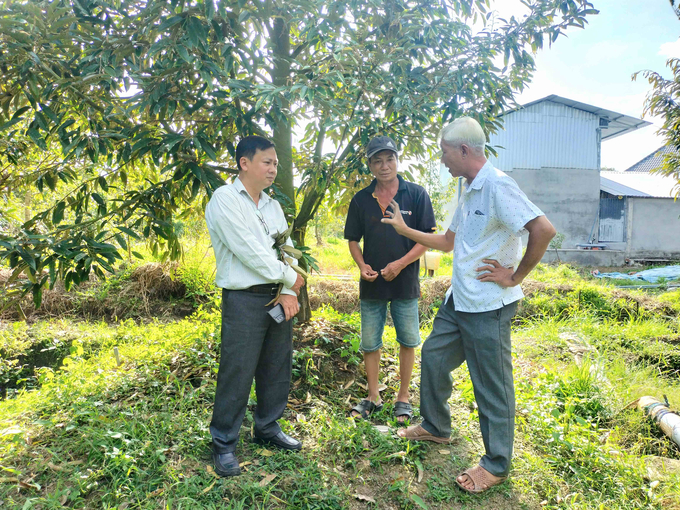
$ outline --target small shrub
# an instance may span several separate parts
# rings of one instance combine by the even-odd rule
[[[576,309],[576,303],[568,296],[558,294],[550,292],[537,292],[521,302],[521,314],[526,317],[547,318],[553,317],[557,318],[569,316],[573,315]]]
[[[134,271],[140,264],[123,264],[120,269],[116,273],[108,275],[107,278],[101,281],[100,285],[93,288],[96,298],[103,301],[111,294],[118,292],[122,289],[125,283],[129,282]]]
[[[340,349],[340,357],[348,358],[353,362],[358,360],[355,355],[359,352],[360,343],[361,319],[359,313],[346,314],[338,312],[331,307],[324,304],[318,309],[314,313],[315,318],[325,319],[330,322],[341,324],[351,330],[343,338],[343,345]]]
[[[292,376],[295,381],[299,380],[310,386],[316,386],[319,382],[319,377],[317,368],[315,364],[314,350],[308,347],[301,348],[303,349],[293,351],[292,370]]]
[[[196,265],[181,265],[174,271],[174,277],[182,283],[185,287],[185,292],[184,297],[193,303],[194,308],[209,301],[220,294],[214,283],[213,275],[208,273],[207,267]]]
[[[658,300],[670,304],[672,308],[676,313],[680,314],[680,289],[671,291],[660,294]]]
[[[574,365],[568,370],[564,377],[556,377],[553,391],[558,400],[559,409],[563,412],[567,412],[598,424],[605,423],[611,419],[612,414],[602,388],[604,382],[599,375],[597,366],[592,363],[589,358],[584,358],[580,366]]]
[[[591,287],[583,287],[577,290],[579,307],[588,309],[597,315],[605,317],[609,317],[612,313],[612,309],[604,294]]]

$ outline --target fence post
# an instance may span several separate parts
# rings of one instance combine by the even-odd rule
[[[114,355],[116,359],[117,366],[120,367],[122,363],[119,352],[118,347],[114,347]]]

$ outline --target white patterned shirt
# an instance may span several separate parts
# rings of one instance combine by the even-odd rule
[[[232,184],[219,187],[214,193],[205,209],[205,216],[216,260],[216,285],[221,288],[233,290],[245,289],[254,285],[274,283],[284,283],[283,294],[296,295],[291,289],[298,276],[294,269],[278,259],[272,236],[286,231],[288,226],[280,204],[261,191],[258,206],[237,177]],[[285,243],[292,246],[290,238]]]
[[[502,266],[516,269],[522,257],[522,246],[521,235],[526,232],[524,226],[530,221],[545,214],[534,205],[520,189],[514,180],[487,161],[474,179],[463,192],[453,217],[449,230],[455,233],[452,284],[446,295],[445,302],[452,294],[456,311],[478,313],[497,309],[520,299],[524,296],[520,285],[504,288],[494,282],[482,282],[476,279],[481,274],[475,270],[485,265],[482,259],[496,259]]]

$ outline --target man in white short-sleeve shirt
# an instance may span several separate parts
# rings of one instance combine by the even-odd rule
[[[521,287],[517,285],[513,286],[489,285],[487,281],[477,279],[481,259],[494,259],[503,267],[516,267],[522,258],[522,248],[521,235],[527,232],[525,225],[532,220],[545,214],[532,203],[520,189],[515,181],[486,161],[474,179],[462,193],[460,202],[454,214],[449,230],[455,234],[460,232],[458,242],[454,244],[455,270],[452,277],[452,285],[447,293],[447,299],[453,295],[456,310],[471,313],[493,310],[514,302],[524,297]]]
[[[393,201],[389,217],[381,221],[393,225],[399,233],[427,247],[447,252],[454,250],[452,283],[434,321],[432,333],[423,345],[421,357],[421,412],[423,422],[398,432],[399,436],[412,440],[427,440],[439,443],[449,442],[451,431],[450,412],[447,402],[452,390],[451,371],[467,361],[479,412],[480,426],[486,452],[477,466],[463,472],[455,481],[463,490],[477,494],[504,481],[509,473],[514,437],[515,404],[510,337],[511,320],[523,295],[519,285],[541,259],[556,231],[546,217],[521,191],[514,180],[489,163],[484,156],[486,137],[478,122],[468,116],[456,120],[441,131],[442,160],[453,177],[465,177],[467,184],[446,234],[428,234],[408,228],[399,215],[392,213],[400,207]],[[526,253],[522,256],[521,234],[529,232]]]

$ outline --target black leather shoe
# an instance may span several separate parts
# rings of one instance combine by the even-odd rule
[[[254,443],[263,445],[272,446],[287,450],[292,450],[296,451],[301,450],[302,446],[301,442],[289,436],[282,431],[281,431],[273,437],[265,438],[254,435],[253,440]]]
[[[238,459],[234,452],[226,453],[212,453],[215,472],[222,477],[238,476],[241,472]]]

